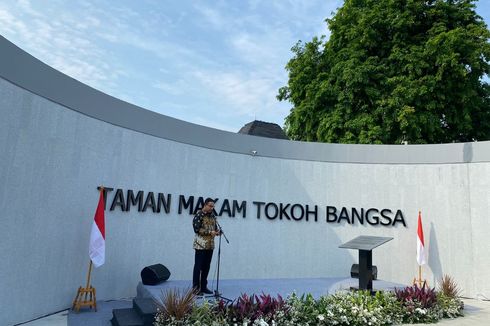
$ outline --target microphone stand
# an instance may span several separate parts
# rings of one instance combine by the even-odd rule
[[[219,285],[220,265],[221,244],[222,235],[225,239],[225,240],[229,245],[229,241],[224,232],[222,228],[216,220],[216,222],[217,226],[220,232],[219,236],[218,247],[218,251],[217,272],[217,277],[216,288],[213,295],[205,296],[206,297],[213,297],[216,299],[222,299],[228,302],[231,302],[232,300],[228,298],[221,296],[221,295],[219,291]]]

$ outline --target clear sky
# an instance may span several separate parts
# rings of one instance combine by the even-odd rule
[[[0,34],[42,61],[76,79],[108,94],[153,111],[187,121],[220,129],[236,132],[245,124],[256,119],[283,125],[291,104],[276,101],[277,89],[287,84],[287,73],[283,68],[292,56],[290,49],[298,40],[307,41],[322,34],[329,36],[325,20],[342,4],[343,0],[201,0],[140,0],[96,1],[38,0],[1,0],[0,5]],[[476,11],[490,26],[490,0],[480,0]]]

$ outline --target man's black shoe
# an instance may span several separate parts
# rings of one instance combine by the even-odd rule
[[[213,294],[213,292],[207,288],[203,289],[200,291],[205,294]]]

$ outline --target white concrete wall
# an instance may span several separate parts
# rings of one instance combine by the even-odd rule
[[[158,137],[105,122],[78,112],[0,78],[0,210],[2,226],[0,230],[0,281],[0,325],[18,323],[69,307],[79,286],[85,284],[88,265],[88,245],[90,229],[98,198],[96,187],[101,184],[116,188],[172,193],[171,214],[132,211],[126,212],[106,210],[106,264],[94,271],[92,280],[99,300],[134,296],[142,267],[161,262],[171,270],[173,279],[191,279],[193,260],[191,215],[177,214],[178,194],[247,200],[247,218],[219,217],[220,222],[231,242],[223,245],[221,276],[225,278],[280,278],[348,276],[351,264],[357,261],[357,251],[337,248],[341,244],[359,235],[392,236],[394,240],[374,250],[373,263],[378,266],[379,278],[392,282],[409,283],[417,273],[415,255],[417,212],[422,210],[426,244],[429,251],[429,265],[423,273],[432,285],[444,273],[450,274],[462,286],[464,296],[477,297],[480,293],[490,298],[490,251],[488,243],[490,196],[490,162],[481,151],[490,150],[490,143],[436,146],[427,151],[417,150],[423,161],[436,147],[443,155],[462,155],[464,161],[415,164],[399,162],[392,164],[361,162],[333,162],[329,160],[300,160],[283,157],[252,156],[245,153],[214,149],[212,140],[204,147]],[[341,207],[402,209],[408,227],[390,227],[325,223],[325,205]],[[256,217],[253,201],[319,205],[319,221],[282,221]],[[250,149],[256,147],[256,137],[243,136]],[[355,151],[356,146],[342,145],[340,152]],[[398,147],[392,151],[412,150],[412,146]],[[390,157],[390,148],[384,148],[385,156]],[[107,197],[110,205],[114,191]],[[278,147],[288,146],[277,140]],[[475,162],[473,157],[484,157]],[[321,151],[324,145],[316,144]]]

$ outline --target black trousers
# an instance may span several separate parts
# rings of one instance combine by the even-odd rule
[[[209,273],[211,261],[212,260],[213,250],[199,250],[195,249],[195,260],[193,272],[193,287],[200,290],[203,290],[207,288],[207,278]]]

